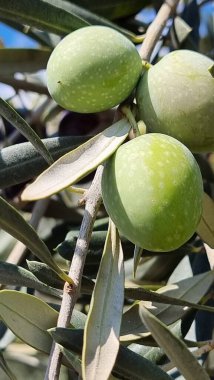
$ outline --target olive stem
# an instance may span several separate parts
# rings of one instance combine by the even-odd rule
[[[142,62],[143,69],[144,68],[147,70],[149,70],[153,65],[147,61],[143,59]]]
[[[125,105],[121,107],[121,111],[125,116],[128,120],[133,130],[134,136],[136,137],[140,136],[140,132],[138,126],[138,125],[132,112],[130,108],[130,106]]]
[[[101,182],[103,166],[99,166],[97,170],[91,186],[86,193],[84,198],[86,201],[85,206],[85,210],[73,258],[71,264],[69,275],[74,281],[74,285],[73,289],[68,283],[65,283],[62,302],[59,314],[57,325],[59,327],[67,327],[70,322],[70,320],[79,292],[79,286],[81,282],[83,270],[94,222],[102,200],[101,191]],[[168,18],[172,15],[175,10],[179,0],[166,0],[161,7],[156,17],[148,29],[140,51],[141,58],[148,61],[157,41],[164,28]],[[53,343],[45,376],[45,380],[58,380],[61,366],[62,356],[59,345]],[[119,114],[119,107],[116,114]]]

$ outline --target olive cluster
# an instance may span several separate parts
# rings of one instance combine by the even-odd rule
[[[214,79],[208,69],[213,64],[212,60],[196,52],[185,50],[179,50],[168,54],[156,64],[145,70],[138,52],[134,45],[125,37],[115,30],[100,26],[90,26],[78,30],[65,37],[54,50],[49,60],[47,70],[48,86],[50,93],[57,103],[66,109],[83,113],[99,112],[113,107],[125,100],[135,90],[138,118],[146,123],[148,133],[123,144],[108,161],[105,166],[102,182],[103,201],[107,211],[121,233],[138,246],[154,251],[171,251],[185,243],[196,230],[202,214],[202,205],[203,185],[200,171],[192,152],[208,152],[214,149]]]

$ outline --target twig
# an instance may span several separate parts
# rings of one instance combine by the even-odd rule
[[[178,4],[179,0],[166,0],[161,7],[156,17],[147,30],[145,39],[143,43],[139,53],[140,53],[142,59],[149,61],[151,55],[154,48],[160,37],[163,30],[168,20],[174,13]]]
[[[64,289],[62,303],[57,326],[60,327],[66,327],[69,325],[73,309],[75,305],[79,292],[85,260],[87,253],[94,222],[101,203],[101,179],[103,170],[103,166],[99,166],[97,170],[93,181],[90,188],[84,197],[85,205],[85,210],[84,215],[76,245],[69,273],[69,275],[73,280],[75,285],[72,289],[66,282]],[[61,354],[59,346],[54,343],[51,352],[48,366],[45,377],[45,380],[57,380],[59,376],[61,361]]]
[[[80,231],[72,261],[69,274],[74,281],[75,285],[73,289],[69,288],[67,283],[65,284],[62,303],[57,326],[60,327],[67,327],[69,323],[76,300],[78,296],[80,281],[81,283],[82,274],[91,234],[93,226],[101,201],[101,180],[103,168],[100,166],[97,170],[94,180],[86,195],[86,202],[85,211]],[[161,7],[155,19],[148,29],[140,52],[142,59],[149,61],[151,54],[168,19],[173,13],[175,10],[179,0],[167,0]],[[45,376],[45,380],[58,380],[60,370],[62,355],[59,347],[57,344],[53,343],[49,359],[48,367]]]

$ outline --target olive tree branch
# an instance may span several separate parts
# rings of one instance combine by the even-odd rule
[[[166,24],[168,20],[174,13],[178,4],[179,0],[166,0],[162,5],[155,18],[148,28],[146,34],[144,41],[139,52],[142,59],[149,61],[150,57],[155,46],[159,39]]]
[[[66,283],[64,287],[63,297],[57,325],[59,327],[68,327],[71,317],[79,292],[83,270],[87,253],[94,222],[96,218],[99,207],[101,203],[101,181],[103,169],[103,166],[99,166],[97,170],[93,181],[85,196],[85,210],[81,226],[79,235],[70,268],[69,275],[74,280],[74,287],[72,288]],[[143,59],[149,61],[152,52],[165,26],[168,19],[174,12],[179,0],[166,0],[160,9],[155,19],[149,27],[146,34],[144,41],[140,50],[140,54]],[[62,357],[60,348],[57,344],[53,343],[49,359],[49,361],[45,377],[45,380],[58,380]]]
[[[83,218],[73,257],[70,268],[69,275],[74,280],[74,286],[72,287],[67,283],[65,283],[62,302],[57,325],[59,327],[69,327],[71,317],[79,292],[85,260],[87,253],[94,222],[101,203],[101,179],[103,170],[103,166],[101,164],[97,169],[94,179],[92,182],[91,186],[84,197],[85,205],[85,209]],[[53,344],[46,373],[45,380],[57,380],[59,376],[62,355],[58,345],[54,343]]]

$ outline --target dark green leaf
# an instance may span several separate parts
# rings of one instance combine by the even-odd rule
[[[27,264],[30,271],[43,283],[47,284],[47,285],[58,289],[62,289],[64,285],[64,281],[60,279],[50,267],[43,263],[36,261],[28,261],[27,259]],[[92,293],[94,286],[94,281],[93,281],[88,278],[84,276],[82,277],[81,286],[81,293],[86,294],[92,294]]]
[[[46,68],[47,64],[50,54],[50,50],[41,49],[7,48],[3,48],[0,52],[1,52],[0,57],[0,72],[5,74],[4,76],[12,74],[16,72],[34,72]]]
[[[130,350],[124,347],[120,346],[118,354],[113,371],[114,375],[119,377],[121,376],[127,380],[169,380],[172,378],[168,375],[157,366],[141,356],[136,354]],[[72,351],[80,355],[82,351],[83,339],[83,330],[79,330],[59,328],[52,328],[50,332],[54,340],[59,344],[63,346],[67,349]]]
[[[19,144],[8,147],[2,149],[0,155],[0,187],[3,188],[17,184],[28,180],[39,174],[48,166],[46,162],[32,145],[31,143],[27,142]],[[55,160],[64,154],[75,148],[88,139],[88,137],[79,137],[74,136],[72,137],[61,137],[49,138],[42,140],[44,144]]]
[[[126,138],[131,127],[127,119],[123,118],[102,132],[95,136],[79,147],[63,156],[39,176],[36,181],[27,187],[22,194],[22,200],[32,200],[44,198],[56,193],[75,183],[91,172],[100,164],[113,154]]]
[[[93,12],[94,12],[110,19],[114,19],[121,18],[134,14],[139,11],[143,7],[144,7],[150,3],[150,1],[148,0],[144,1],[142,5],[142,0],[113,0],[107,1],[93,0],[87,1],[89,0],[69,0],[69,2],[77,3],[79,5],[88,9]]]
[[[36,276],[27,270],[19,266],[10,263],[4,262],[0,262],[0,283],[3,285],[20,286],[24,286],[35,289],[41,292],[49,294],[60,298],[62,293],[59,290],[55,289],[40,281],[38,279]],[[56,272],[51,272],[54,273]]]
[[[20,241],[25,245],[42,261],[48,265],[65,281],[72,282],[72,281],[58,266],[53,259],[50,252],[45,244],[39,237],[36,232],[25,220],[17,210],[8,203],[0,196],[0,227]]]
[[[32,144],[35,148],[44,158],[50,165],[53,161],[50,154],[45,146],[39,137],[26,121],[5,101],[1,98],[0,99],[0,114],[14,126],[15,128],[19,130],[21,134],[25,136]]]
[[[185,300],[185,297],[182,299],[177,298],[168,296],[163,293],[163,294],[145,289],[142,287],[135,287],[131,288],[125,288],[125,293],[126,297],[136,300],[153,301],[151,302],[162,303],[172,305],[178,305],[186,307],[190,307],[194,308],[198,310],[202,310],[212,312],[214,312],[214,307],[203,305],[193,303],[187,300]],[[165,287],[160,289],[160,292],[163,288],[163,292]]]
[[[1,16],[7,19],[24,24],[31,26],[34,26],[39,29],[54,33],[60,35],[64,35],[73,31],[77,29],[88,25],[88,22],[82,19],[75,14],[64,10],[65,2],[62,1],[55,4],[44,0],[18,0],[0,0],[0,8]]]

